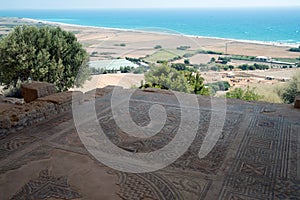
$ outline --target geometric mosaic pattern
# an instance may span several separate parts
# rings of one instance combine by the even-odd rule
[[[122,199],[140,200],[146,198],[156,199],[167,200],[183,199],[172,184],[168,183],[166,179],[164,179],[160,176],[154,173],[140,174],[136,174],[120,173],[120,180],[119,184],[121,187],[120,194],[119,194]]]
[[[61,199],[69,199],[67,200],[79,198],[81,197],[77,192],[72,190],[69,185],[67,179],[67,177],[55,177],[50,175],[48,169],[41,171],[38,178],[34,180],[29,181],[18,193],[11,198],[11,200],[23,200],[21,199],[27,200],[46,199],[50,198]]]
[[[291,182],[281,180],[290,178],[289,173],[293,173],[293,168],[290,168],[290,151],[297,152],[297,149],[291,147],[291,128],[289,122],[280,117],[269,117],[261,115],[254,115],[250,124],[240,145],[235,161],[226,177],[221,195],[225,199],[246,199],[250,198],[257,199],[296,199],[298,198],[300,183],[299,181]]]

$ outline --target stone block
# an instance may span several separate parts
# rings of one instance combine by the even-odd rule
[[[300,109],[300,96],[296,96],[294,104],[294,108],[296,108]]]
[[[56,93],[55,85],[53,84],[48,83],[44,82],[31,82],[33,83],[23,84],[22,83],[21,89],[22,95],[24,99],[25,102],[28,103],[37,99],[43,97]]]
[[[66,91],[68,92],[63,92],[50,95],[45,97],[39,98],[36,100],[39,101],[49,102],[59,105],[67,104],[66,103],[71,105],[72,103],[72,101],[77,103],[81,103],[83,100],[83,93],[79,91]]]

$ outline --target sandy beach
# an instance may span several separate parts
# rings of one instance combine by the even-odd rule
[[[105,28],[86,26],[75,25],[62,23],[39,21],[41,20],[27,19],[20,19],[25,22],[45,23],[52,25],[59,26],[66,30],[71,31],[75,33],[79,41],[83,43],[89,52],[99,52],[98,59],[125,57],[133,57],[137,58],[152,54],[158,50],[153,48],[157,45],[161,45],[165,49],[175,49],[180,46],[191,46],[190,50],[197,50],[201,49],[214,51],[237,55],[260,56],[264,56],[278,58],[296,58],[300,56],[300,53],[287,51],[289,48],[298,46],[299,44],[274,43],[258,41],[235,40],[219,38],[214,38],[198,36],[189,36],[177,34],[159,33],[155,33],[150,30],[130,30],[110,28]],[[120,46],[120,44],[125,44],[125,46]]]

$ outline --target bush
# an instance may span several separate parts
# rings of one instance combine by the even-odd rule
[[[241,88],[235,88],[235,89],[231,91],[226,93],[226,97],[228,98],[232,98],[239,99],[247,101],[256,101],[262,98],[263,97],[259,95],[255,92],[255,88],[250,89],[249,86],[244,90]]]
[[[192,47],[188,46],[180,46],[176,48],[178,49],[176,50],[186,50]]]
[[[114,46],[118,46],[125,47],[127,45],[124,43],[120,43],[122,44],[114,44]]]
[[[256,64],[252,65],[244,64],[237,67],[242,70],[257,70],[255,69],[264,70],[269,69],[269,66],[267,65],[254,63]]]
[[[165,64],[162,65],[157,67],[150,68],[152,69],[146,73],[145,74],[145,79],[147,83],[143,86],[146,87],[153,87],[163,89],[168,89],[181,92],[185,92],[188,93],[189,91],[189,87],[187,81],[182,73],[170,67]]]
[[[231,61],[230,57],[219,57],[218,60],[221,61],[222,64],[226,64]]]
[[[146,72],[147,70],[145,67],[141,66],[139,67],[138,67],[134,69],[133,68],[133,73],[136,74],[142,74]]]
[[[211,83],[206,85],[210,88],[212,94],[214,94],[218,91],[228,91],[230,87],[230,86],[229,82],[225,81],[218,81],[220,82]]]
[[[183,64],[190,65],[190,63],[189,59],[185,59],[184,62],[185,63]]]
[[[209,70],[215,71],[219,71],[219,67],[215,66],[213,66],[209,68],[211,69]]]
[[[298,95],[300,95],[300,73],[296,75],[295,75],[291,81],[290,81],[288,85],[280,94],[281,97],[285,104],[286,103],[293,103],[295,101],[295,97]]]
[[[122,73],[127,73],[131,72],[132,69],[133,71],[133,67],[127,66],[123,67],[120,67],[121,74]]]
[[[165,63],[163,65],[156,67],[155,66],[150,69],[145,75],[146,84],[143,85],[139,88],[143,88],[152,87],[157,88],[177,91],[181,92],[198,94],[205,95],[209,95],[209,91],[205,86],[203,83],[204,79],[201,76],[199,72],[193,73],[195,72],[185,71],[179,71],[175,69],[170,67]]]
[[[171,66],[171,68],[173,68],[179,71],[185,71],[187,68],[185,64],[179,63],[173,63]]]
[[[289,51],[296,52],[300,52],[300,46],[297,48],[290,48]]]
[[[230,65],[228,66],[230,70],[233,70],[234,68],[234,66],[232,65]]]
[[[185,58],[189,58],[195,55],[191,53],[187,53],[182,56]]]

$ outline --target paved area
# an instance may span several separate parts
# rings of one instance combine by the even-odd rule
[[[207,134],[214,110],[209,98],[198,96],[200,118],[195,138],[184,154],[170,165],[157,171],[146,173],[127,173],[115,170],[102,164],[93,157],[86,149],[79,138],[71,111],[61,114],[55,118],[10,135],[0,141],[0,199],[81,199],[94,200],[125,199],[131,200],[138,199],[185,199],[231,199],[300,199],[300,110],[294,109],[290,106],[259,103],[248,103],[236,100],[227,100],[224,125],[215,145],[206,157],[200,159],[198,153]],[[146,92],[137,91],[133,94],[129,104],[130,116],[138,125],[147,126],[150,122],[148,111],[153,104],[160,104],[165,108],[167,118],[164,126],[157,135],[147,138],[130,137],[118,127],[114,119],[111,103],[111,93],[95,101],[96,114],[103,131],[113,144],[129,152],[146,153],[161,149],[175,137],[180,125],[180,106],[175,96],[168,93]],[[87,134],[96,132],[87,115],[84,127]],[[89,105],[86,101],[82,106]]]

